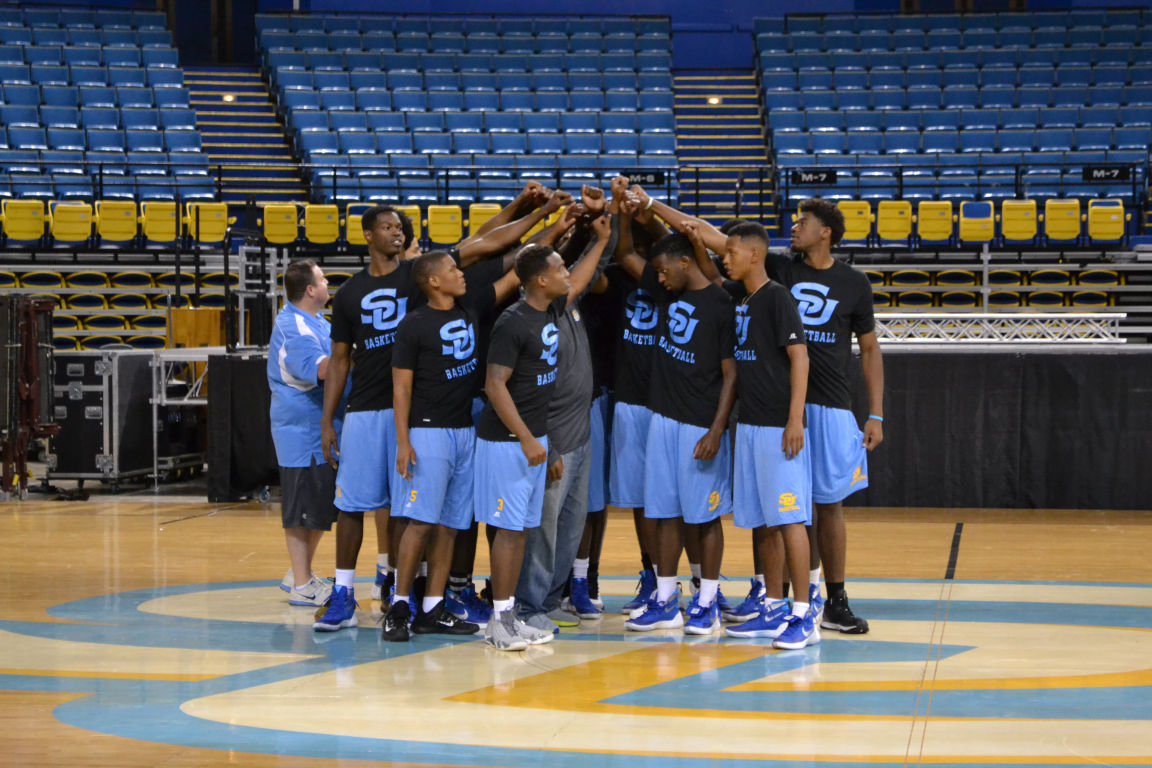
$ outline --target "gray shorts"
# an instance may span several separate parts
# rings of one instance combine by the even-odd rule
[[[302,528],[325,531],[330,530],[337,515],[337,509],[334,505],[336,470],[325,462],[317,465],[314,458],[310,467],[279,467],[282,492],[282,528]]]

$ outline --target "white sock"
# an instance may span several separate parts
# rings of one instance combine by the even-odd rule
[[[493,600],[493,613],[501,613],[512,609],[514,602],[514,597],[507,600]]]
[[[652,569],[653,575],[658,578],[659,577],[659,573],[657,565],[653,562]]]
[[[576,578],[586,579],[588,575],[590,558],[586,558],[580,559],[578,558],[573,561],[573,577]]]
[[[392,600],[392,604],[403,603],[409,603],[409,595],[394,595]]]
[[[419,566],[417,575],[422,576],[426,578],[428,574],[428,565],[427,561],[421,561]]]
[[[715,600],[718,591],[719,579],[710,579],[702,578],[700,591],[698,595],[698,605],[705,607],[711,606]]]
[[[810,574],[809,583],[810,587],[814,585],[818,588],[820,584],[821,568],[817,567],[816,569],[810,570]]]
[[[335,571],[336,585],[352,589],[354,581],[355,573],[355,569],[336,569]]]
[[[759,583],[761,587],[766,587],[766,582],[764,574],[756,574],[755,578]]]
[[[791,615],[803,618],[809,610],[809,603],[793,602]]]
[[[423,613],[429,613],[433,610],[442,602],[443,598],[436,596],[431,597],[424,597],[422,603],[422,609]]]
[[[386,571],[389,570],[389,556],[387,553],[377,554],[377,567]]]
[[[657,576],[657,600],[661,602],[665,602],[676,594],[678,584],[678,580],[676,576]]]
[[[689,563],[691,576],[695,579],[701,579],[701,565],[698,563]]]

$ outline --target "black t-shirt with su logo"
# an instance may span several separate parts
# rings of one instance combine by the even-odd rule
[[[659,282],[656,271],[647,264],[640,277],[639,286],[652,296],[660,311],[659,332],[652,367],[649,406],[654,412],[683,423],[708,428],[715,417],[722,385],[721,360],[733,359],[735,350],[735,325],[732,301],[725,289],[713,284],[699,290],[670,293]]]
[[[472,426],[471,408],[473,398],[479,393],[483,378],[477,341],[478,318],[491,309],[495,301],[495,291],[490,283],[458,301],[451,309],[441,310],[425,305],[407,314],[398,329],[392,357],[392,367],[414,371],[409,426],[413,428],[464,428]]]
[[[567,295],[555,300],[546,311],[539,311],[522,299],[504,311],[493,326],[486,365],[499,365],[513,369],[506,387],[521,418],[533,436],[539,439],[547,434],[549,404],[557,375],[560,333],[557,324],[567,305]],[[491,403],[487,401],[477,423],[477,437],[490,441],[513,441],[517,439],[500,419]]]
[[[804,326],[810,362],[807,402],[839,409],[849,409],[852,405],[847,373],[852,359],[851,336],[872,332],[875,328],[874,309],[871,284],[864,274],[837,260],[827,269],[814,269],[801,259],[779,253],[770,253],[766,259],[766,267],[770,278],[787,286],[796,302]]]
[[[385,410],[393,407],[393,392],[391,371],[393,346],[395,342],[397,329],[408,312],[425,303],[426,299],[412,279],[412,261],[400,261],[395,270],[384,276],[372,276],[367,268],[349,278],[340,288],[333,299],[331,318],[331,341],[352,344],[351,389],[347,411]]]
[[[737,422],[750,425],[782,428],[787,425],[791,392],[790,379],[791,364],[787,352],[788,345],[804,345],[804,330],[794,301],[788,290],[779,283],[769,281],[749,296],[742,282],[725,281],[724,287],[737,302],[735,309],[737,380],[737,391],[740,403],[737,416]]]

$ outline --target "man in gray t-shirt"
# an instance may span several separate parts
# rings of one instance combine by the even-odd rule
[[[548,415],[548,475],[540,526],[527,531],[524,561],[515,595],[521,618],[534,628],[554,631],[560,626],[576,626],[580,622],[576,616],[560,609],[561,597],[583,533],[587,511],[588,480],[591,467],[590,413],[593,391],[590,345],[578,304],[573,302],[557,323],[560,336],[558,370]],[[616,215],[611,215],[611,237],[600,255],[600,266],[591,284],[595,284],[605,265],[614,253],[618,235]],[[603,210],[603,197],[590,199],[587,186],[583,197],[590,214]],[[599,245],[592,240],[584,252]]]

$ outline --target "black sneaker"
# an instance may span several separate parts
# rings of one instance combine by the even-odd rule
[[[393,642],[404,642],[409,640],[409,630],[410,608],[407,602],[393,602],[384,618],[382,633],[382,640]]]
[[[434,634],[469,635],[477,633],[480,629],[479,625],[461,619],[446,609],[442,600],[430,612],[418,614],[411,624],[411,631],[416,634]]]
[[[849,605],[846,593],[842,591],[834,596],[830,596],[825,604],[823,617],[820,626],[826,629],[835,630],[847,634],[866,634],[870,629],[867,621],[854,615]]]
[[[485,585],[480,593],[480,598],[484,601],[492,608],[493,602],[493,596],[490,579],[485,579]]]

